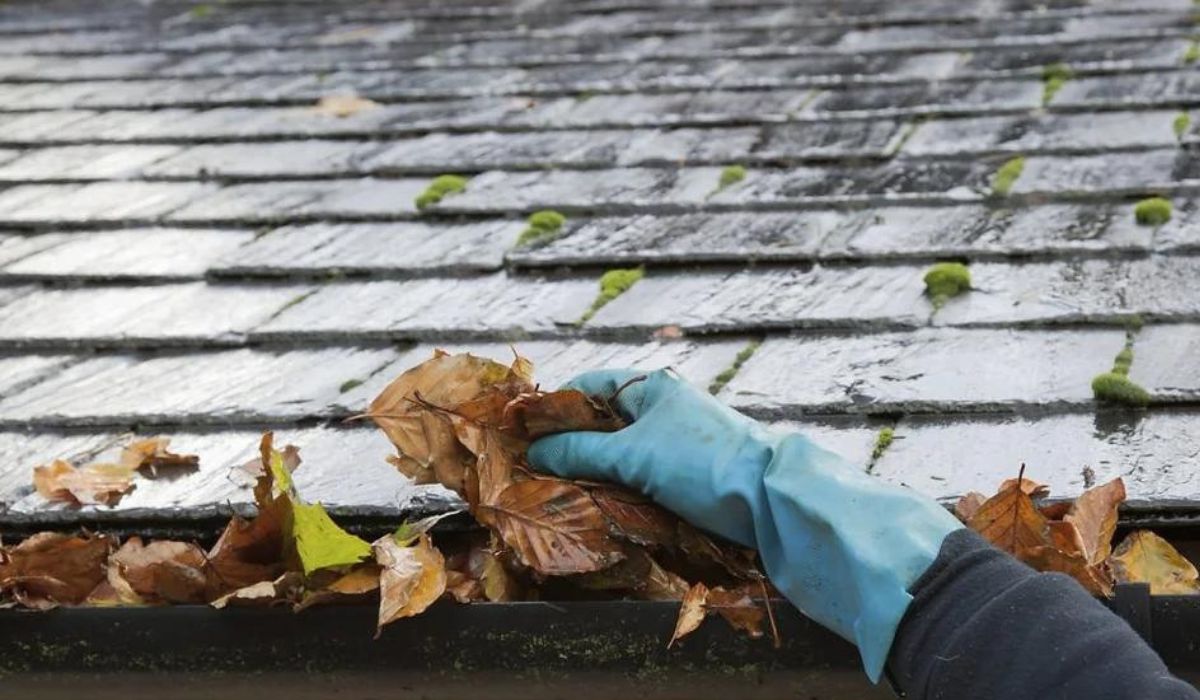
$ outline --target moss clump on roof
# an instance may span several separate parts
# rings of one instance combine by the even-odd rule
[[[740,351],[739,351],[731,365],[716,376],[709,386],[709,392],[714,395],[720,392],[728,382],[732,380],[737,374],[745,363],[750,359],[760,346],[760,341],[753,341]]]
[[[1095,399],[1102,402],[1117,403],[1135,406],[1146,406],[1151,398],[1148,392],[1128,377],[1134,358],[1132,343],[1133,333],[1129,332],[1125,346],[1115,357],[1111,371],[1096,376],[1092,382],[1092,388]]]
[[[1095,377],[1092,382],[1092,389],[1096,400],[1101,402],[1116,403],[1140,407],[1146,406],[1149,402],[1150,397],[1147,391],[1129,379],[1126,375],[1114,372],[1106,372]]]
[[[960,294],[970,289],[971,283],[970,272],[965,264],[954,262],[937,263],[925,273],[924,278],[926,292],[935,308],[940,308],[947,300]]]
[[[1200,60],[1200,41],[1192,41],[1182,57],[1183,64],[1192,64]]]
[[[346,393],[362,385],[364,381],[357,379],[351,379],[342,383],[339,387],[339,393]]]
[[[1017,156],[1010,159],[1000,166],[994,174],[992,180],[992,193],[997,196],[1007,196],[1015,183],[1022,173],[1025,163],[1025,156]]]
[[[213,13],[214,9],[210,4],[201,4],[200,5],[196,5],[190,8],[189,13],[190,17],[197,19],[203,19],[209,16]]]
[[[740,165],[730,165],[722,170],[719,180],[718,190],[724,189],[744,180],[747,174],[746,169]]]
[[[1051,102],[1056,94],[1065,84],[1069,80],[1074,76],[1074,72],[1067,64],[1059,62],[1045,66],[1042,71],[1043,91],[1042,104],[1047,105]]]
[[[1161,197],[1149,197],[1138,202],[1134,207],[1135,220],[1139,225],[1148,226],[1160,226],[1168,222],[1172,215],[1172,205],[1170,201]]]
[[[536,242],[553,238],[564,225],[567,217],[556,211],[550,210],[543,210],[534,213],[528,218],[526,227],[517,239],[516,246],[522,246]]]
[[[464,192],[468,181],[465,177],[447,174],[438,176],[427,186],[426,190],[416,197],[415,202],[417,209],[422,210],[441,201],[446,195]]]
[[[599,280],[599,292],[591,306],[584,314],[580,321],[581,324],[587,321],[604,306],[624,293],[645,276],[643,267],[624,269],[615,269],[606,271]]]
[[[1190,115],[1186,112],[1182,112],[1177,115],[1173,121],[1172,126],[1175,135],[1177,139],[1181,140],[1188,130],[1191,123]]]
[[[876,461],[883,455],[894,440],[895,434],[894,428],[890,427],[884,427],[877,434],[871,457],[872,462]]]

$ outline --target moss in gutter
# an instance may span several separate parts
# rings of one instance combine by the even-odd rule
[[[1172,205],[1170,201],[1161,197],[1151,197],[1139,201],[1135,206],[1134,212],[1136,221],[1139,225],[1148,226],[1160,226],[1168,222],[1172,215]]]
[[[1187,133],[1191,123],[1190,116],[1187,112],[1182,112],[1173,119],[1172,127],[1177,140],[1182,140],[1183,136]]]
[[[516,243],[518,247],[545,240],[549,240],[556,236],[566,221],[566,217],[557,211],[549,210],[543,210],[534,213],[527,219],[527,225],[518,238]]]
[[[1067,64],[1059,62],[1045,66],[1042,72],[1043,92],[1042,103],[1045,107],[1051,102],[1059,90],[1074,76],[1074,72]]]
[[[590,307],[584,314],[580,320],[581,325],[591,319],[601,308],[627,291],[644,277],[644,267],[608,270],[601,277],[599,283],[600,291]]]
[[[971,285],[970,271],[965,264],[954,262],[937,263],[926,272],[923,278],[927,293],[935,309],[941,308],[949,299],[959,295],[970,289]]]
[[[991,186],[993,195],[1000,196],[1007,196],[1015,183],[1022,173],[1025,163],[1025,156],[1016,156],[1003,163],[993,175]]]
[[[742,367],[754,354],[761,344],[761,341],[755,340],[739,351],[731,365],[716,376],[709,386],[708,390],[710,394],[716,395],[735,377]]]
[[[441,201],[446,195],[464,192],[468,181],[465,177],[455,175],[442,175],[435,178],[421,194],[416,197],[415,205],[418,210],[422,210]]]
[[[893,442],[895,437],[895,433],[894,428],[889,426],[881,429],[877,435],[871,456],[872,463],[876,461],[883,455]]]

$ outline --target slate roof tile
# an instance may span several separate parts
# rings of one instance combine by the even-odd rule
[[[70,525],[82,516],[32,495],[29,468],[59,456],[83,460],[114,453],[132,432],[174,435],[176,447],[201,453],[201,471],[179,481],[142,484],[115,508],[86,510],[89,520],[157,517],[189,522],[248,506],[250,495],[239,472],[264,428],[301,445],[307,465],[296,474],[302,490],[341,512],[387,514],[448,505],[443,489],[411,486],[383,460],[387,440],[367,424],[342,425],[398,373],[441,347],[506,358],[514,347],[534,360],[546,387],[596,366],[671,367],[750,414],[808,434],[874,474],[948,500],[968,489],[989,490],[1023,463],[1064,497],[1083,489],[1083,467],[1126,479],[1135,509],[1199,510],[1195,435],[1200,434],[1198,164],[1190,113],[1199,108],[1191,0],[940,0],[855,2],[566,0],[537,3],[278,0],[223,4],[199,18],[184,3],[56,0],[0,4],[0,527],[29,521]],[[1129,375],[1153,397],[1144,412],[1095,403],[1089,383],[1129,341],[1136,356]],[[972,290],[934,308],[921,276],[940,259],[968,263]],[[605,269],[644,266],[645,278],[583,322]],[[413,202],[437,174],[468,175],[467,189],[420,211]],[[546,208],[568,217],[554,236],[516,247],[527,216]],[[1172,219],[1157,226],[1137,225],[1132,206],[1147,194],[1171,198]],[[344,118],[313,109],[320,97],[355,94],[376,103]],[[995,172],[1015,155],[1025,160],[1006,197],[992,191]],[[1042,71],[1061,62],[1073,75],[1049,95]],[[878,429],[895,425],[897,439],[877,460],[870,457]],[[720,185],[726,167],[742,166],[744,178]],[[730,378],[738,354],[757,349]]]

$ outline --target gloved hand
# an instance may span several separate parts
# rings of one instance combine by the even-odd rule
[[[644,372],[613,370],[583,374],[567,385],[593,396],[609,397],[625,385],[614,403],[632,424],[615,433],[573,432],[544,437],[531,445],[527,455],[532,466],[564,477],[614,481],[635,488],[695,525],[743,545],[757,548],[774,585],[805,614],[857,645],[871,681],[878,681],[900,621],[912,598],[907,591],[936,558],[943,538],[963,525],[938,504],[907,489],[886,484],[799,435],[777,436],[666,370],[648,373],[645,380],[624,385]]]

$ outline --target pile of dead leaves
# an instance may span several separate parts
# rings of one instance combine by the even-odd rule
[[[400,471],[418,483],[439,483],[461,495],[472,515],[491,532],[488,545],[455,576],[455,596],[460,599],[510,600],[561,583],[650,600],[707,600],[707,608],[754,636],[762,636],[762,623],[770,610],[755,603],[755,597],[766,601],[766,588],[753,551],[716,541],[635,492],[609,484],[566,480],[533,472],[524,458],[529,442],[544,435],[571,430],[616,431],[625,423],[611,405],[615,397],[592,397],[575,390],[541,392],[532,379],[532,364],[518,355],[509,366],[467,354],[438,354],[400,376],[376,398],[367,414],[387,435],[400,453],[392,460]],[[676,638],[690,631],[685,609]]]
[[[1040,571],[1065,573],[1095,595],[1110,596],[1116,583],[1149,583],[1152,594],[1200,594],[1200,584],[1195,567],[1164,539],[1147,530],[1135,530],[1114,548],[1119,506],[1126,498],[1125,486],[1120,478],[1087,490],[1073,501],[1041,503],[1049,493],[1048,486],[1025,478],[1023,465],[1017,478],[1004,481],[996,494],[988,498],[977,492],[968,493],[956,504],[955,513],[961,520],[996,546]]]
[[[434,543],[429,533],[437,518],[411,523],[371,544],[340,528],[320,504],[303,501],[291,478],[300,461],[297,447],[276,450],[270,433],[262,438],[259,459],[243,468],[257,476],[254,492],[258,515],[250,521],[236,516],[209,550],[190,542],[128,540],[123,543],[103,535],[42,533],[13,547],[0,547],[0,603],[42,609],[59,605],[139,605],[207,603],[219,608],[231,605],[289,605],[298,610],[317,604],[379,600],[378,626],[419,613],[443,596],[461,602],[610,597],[684,601],[673,641],[694,630],[708,613],[719,615],[736,628],[758,638],[770,616],[767,586],[752,551],[718,542],[634,492],[608,484],[573,482],[532,472],[526,462],[526,448],[535,437],[567,430],[618,430],[625,423],[609,405],[615,397],[590,397],[576,391],[541,392],[533,382],[531,363],[519,357],[507,366],[477,356],[440,354],[401,375],[371,404],[369,415],[385,432],[400,452],[390,461],[418,483],[439,482],[459,494],[485,530]],[[163,437],[127,446],[118,463],[74,467],[62,461],[34,470],[37,489],[45,498],[80,504],[113,504],[131,488],[135,471],[151,476],[160,468],[196,465],[196,457],[171,454]]]
[[[526,448],[539,436],[570,430],[615,431],[626,423],[612,407],[616,396],[588,396],[573,390],[543,392],[533,383],[531,363],[518,356],[508,365],[469,355],[438,354],[395,379],[371,405],[368,413],[399,451],[390,461],[416,483],[439,483],[459,494],[483,529],[432,538],[431,529],[441,516],[405,525],[370,543],[338,527],[321,504],[305,502],[294,485],[293,472],[301,465],[297,447],[275,449],[270,432],[262,437],[257,458],[243,468],[255,476],[256,518],[234,517],[211,548],[178,541],[117,540],[101,534],[40,533],[16,545],[0,547],[0,605],[44,609],[60,605],[283,605],[298,610],[321,604],[378,602],[378,630],[394,620],[419,614],[440,598],[462,602],[615,597],[682,601],[672,642],[694,631],[710,613],[756,638],[771,617],[768,588],[751,551],[713,539],[632,491],[609,484],[566,480],[533,472],[526,463]],[[1135,531],[1114,549],[1112,543],[1125,490],[1120,478],[1087,491],[1072,502],[1045,503],[1048,487],[1024,478],[1023,471],[990,498],[971,492],[956,505],[957,516],[994,544],[1040,570],[1067,573],[1094,594],[1109,595],[1117,582],[1148,582],[1154,594],[1200,593],[1196,569],[1164,540],[1147,531]],[[44,498],[77,504],[113,504],[132,487],[135,472],[152,479],[166,469],[195,469],[197,457],[170,453],[165,437],[130,443],[116,463],[75,467],[62,461],[36,468],[33,481]]]

